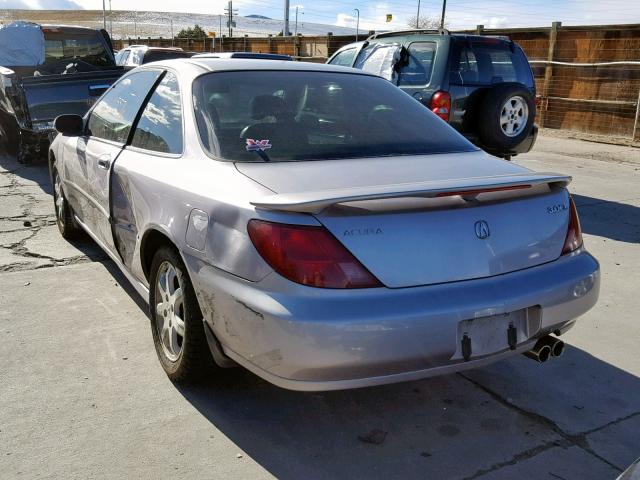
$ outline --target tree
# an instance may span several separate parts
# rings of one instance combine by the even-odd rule
[[[410,28],[425,29],[440,29],[440,19],[438,18],[425,15],[421,15],[418,22],[415,14],[407,18],[407,24]],[[445,21],[445,28],[447,25]]]
[[[199,39],[206,38],[207,35],[203,28],[202,28],[197,24],[192,28],[183,29],[177,34],[177,38],[182,38]]]

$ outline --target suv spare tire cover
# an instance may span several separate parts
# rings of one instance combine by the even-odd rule
[[[533,127],[536,110],[534,98],[530,90],[524,85],[520,83],[503,83],[490,88],[481,103],[481,108],[478,115],[479,131],[480,137],[484,145],[492,149],[509,150],[517,146],[529,136]],[[526,123],[521,132],[514,136],[508,136],[503,129],[500,120],[504,106],[512,97],[519,97],[523,99],[528,108]]]

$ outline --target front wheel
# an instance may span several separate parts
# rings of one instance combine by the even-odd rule
[[[215,367],[206,340],[202,316],[191,281],[179,255],[173,248],[163,247],[156,252],[152,262],[150,280],[150,309],[152,333],[156,352],[162,366],[171,381],[182,383],[187,383],[201,379]]]
[[[54,186],[53,196],[54,202],[56,223],[63,238],[69,240],[77,237],[80,232],[80,229],[75,220],[72,211],[64,194],[60,177],[55,167],[52,173],[52,178]]]

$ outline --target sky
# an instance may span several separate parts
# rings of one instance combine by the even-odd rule
[[[607,0],[606,2],[590,0],[448,0],[446,17],[449,28],[470,28],[481,23],[487,27],[547,26],[553,21],[560,21],[567,25],[631,23],[640,23],[640,0]],[[380,1],[348,0],[344,1],[332,0],[291,0],[291,19],[295,14],[295,7],[298,6],[299,21],[352,27],[356,27],[356,8],[360,10],[360,29],[398,29],[407,27],[407,19],[417,14],[418,0],[400,0]],[[222,0],[119,0],[111,0],[112,10],[145,10],[221,14],[228,3]],[[0,8],[63,9],[67,8],[102,9],[102,0],[0,0]],[[234,0],[233,7],[243,16],[257,14],[280,20],[284,15],[284,0]],[[420,14],[439,18],[443,0],[420,0]],[[385,22],[388,13],[394,18],[390,23]]]

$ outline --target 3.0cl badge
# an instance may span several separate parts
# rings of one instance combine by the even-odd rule
[[[490,231],[489,226],[487,222],[483,220],[480,220],[475,223],[475,233],[478,239],[485,239],[489,237],[490,235]]]

